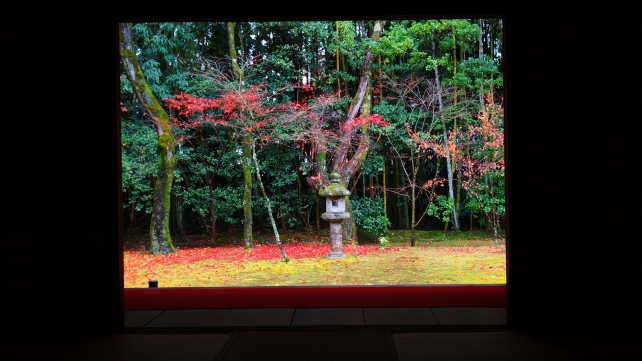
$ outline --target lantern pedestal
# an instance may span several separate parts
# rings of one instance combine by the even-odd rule
[[[342,250],[342,223],[344,219],[350,218],[349,213],[345,212],[331,213],[327,212],[322,214],[322,218],[330,223],[330,252],[326,258],[331,259],[346,258]]]
[[[320,189],[319,195],[326,197],[326,212],[321,215],[322,218],[330,223],[330,254],[325,258],[333,259],[344,258],[345,256],[342,251],[342,222],[346,219],[350,218],[350,213],[345,211],[345,197],[351,194],[346,188],[339,184],[340,180],[340,175],[334,171],[329,177],[331,184]]]

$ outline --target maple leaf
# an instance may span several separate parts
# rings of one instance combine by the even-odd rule
[[[349,130],[355,127],[367,124],[374,124],[382,126],[387,126],[391,123],[384,121],[382,116],[378,114],[371,114],[365,117],[360,116],[354,119],[354,121],[344,124],[344,130]]]

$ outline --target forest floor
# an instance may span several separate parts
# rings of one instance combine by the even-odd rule
[[[497,246],[492,235],[484,231],[415,231],[416,246],[410,247],[410,230],[392,230],[387,236],[390,246],[382,247],[377,238],[360,231],[357,244],[343,242],[343,252],[346,257],[341,259],[326,259],[329,249],[327,229],[325,233],[288,231],[280,233],[280,239],[289,261],[285,262],[272,234],[254,234],[255,242],[253,248],[245,248],[240,233],[218,233],[217,246],[213,247],[207,235],[186,236],[187,240],[174,242],[178,252],[170,255],[149,255],[149,241],[144,237],[125,237],[124,262],[124,279],[126,288],[147,287],[150,279],[158,280],[160,287],[208,287],[364,285],[457,284],[506,284],[506,263],[505,238],[499,237]]]

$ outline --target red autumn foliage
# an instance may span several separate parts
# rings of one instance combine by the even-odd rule
[[[468,180],[461,183],[469,189],[471,181],[477,178],[481,178],[485,174],[491,171],[496,170],[502,171],[505,169],[504,158],[504,136],[502,124],[503,120],[503,107],[501,103],[491,103],[492,98],[487,97],[487,103],[486,110],[480,111],[477,117],[480,121],[480,125],[471,125],[466,130],[459,133],[453,133],[452,136],[460,139],[457,145],[458,157],[462,165],[462,173]],[[477,141],[470,141],[473,139]]]
[[[260,84],[244,90],[223,92],[220,96],[215,98],[197,97],[184,92],[176,95],[172,98],[164,98],[166,106],[178,110],[178,116],[171,119],[175,126],[185,128],[195,128],[205,124],[240,127],[243,132],[253,132],[266,126],[276,113],[278,108],[266,106],[265,86]]]
[[[152,267],[156,265],[181,264],[192,264],[202,261],[215,259],[221,261],[236,262],[269,260],[282,258],[280,251],[272,244],[255,243],[253,248],[247,249],[242,245],[226,245],[222,246],[179,249],[174,253],[169,255],[150,255],[133,250],[125,251],[127,255],[124,267],[136,265],[135,268],[140,268],[142,263],[146,267]],[[315,258],[324,258],[329,252],[329,245],[318,242],[306,242],[294,241],[283,245],[290,259]],[[344,253],[352,254],[356,253],[361,256],[372,253],[394,251],[399,247],[392,247],[381,250],[377,244],[363,245],[356,245],[348,244],[343,246]]]
[[[242,274],[228,273],[226,269],[241,269],[254,266],[256,261],[281,260],[280,252],[271,244],[256,243],[254,249],[246,249],[241,245],[236,245],[179,249],[176,253],[169,255],[153,255],[142,253],[138,250],[129,250],[124,252],[124,279],[126,287],[146,287],[148,280],[162,278],[165,286],[173,284],[180,287],[191,286],[208,286],[210,279],[216,287],[225,286],[244,286],[249,285],[241,282]],[[487,261],[484,257],[474,258],[484,255],[503,255],[505,251],[495,246],[468,246],[466,240],[461,240],[463,246],[452,246],[444,247],[425,244],[411,248],[407,242],[394,247],[382,249],[376,244],[357,245],[345,244],[343,250],[349,260],[355,255],[359,257],[380,256],[388,257],[388,263],[381,263],[378,270],[372,270],[378,274],[399,272],[403,269],[408,270],[412,280],[406,277],[406,281],[413,284],[425,282],[420,278],[428,273],[416,274],[412,267],[423,262],[428,265],[436,263],[443,265],[451,259],[453,270],[459,269],[463,271],[478,270],[498,275],[505,274],[505,263],[500,261]],[[317,241],[294,241],[284,245],[291,259],[310,260],[314,263],[323,264],[324,269],[340,266],[356,272],[359,263],[324,262],[330,246]],[[359,271],[365,277],[363,282],[371,282],[373,275],[367,266]],[[333,285],[341,275],[326,276],[320,281]],[[473,256],[473,260],[462,266],[459,260]],[[253,270],[270,267],[269,262]],[[288,278],[287,272],[276,276]],[[437,280],[437,282],[453,283],[451,281]],[[304,280],[298,285],[304,285],[308,282]],[[479,282],[488,283],[481,277]],[[412,249],[420,252],[407,252]]]
[[[165,255],[151,255],[135,250],[124,251],[124,275],[126,282],[133,283],[137,273],[142,270],[160,270],[161,274],[169,265],[193,265],[198,268],[198,262],[213,260],[235,263],[240,262],[253,262],[267,260],[278,260],[283,258],[279,250],[272,244],[255,243],[253,248],[249,249],[241,245],[227,245],[215,247],[206,247],[179,249],[173,254]],[[318,258],[323,259],[329,252],[329,245],[318,242],[306,242],[294,241],[284,245],[290,259]],[[381,249],[376,245],[356,245],[348,244],[343,247],[344,253],[351,254],[365,255],[380,252],[386,252],[398,250],[398,246],[385,249]]]
[[[356,118],[353,122],[346,123],[344,126],[344,130],[349,130],[352,128],[370,123],[382,126],[387,126],[391,123],[384,121],[382,116],[378,114],[371,114],[364,117],[360,116]]]

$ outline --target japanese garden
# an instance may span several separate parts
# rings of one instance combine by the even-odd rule
[[[506,233],[502,19],[482,19],[334,20],[217,22],[152,22],[119,24],[120,72],[119,100],[121,145],[124,282],[126,288],[147,287],[148,281],[157,279],[160,287],[315,286],[435,284],[506,284]]]

